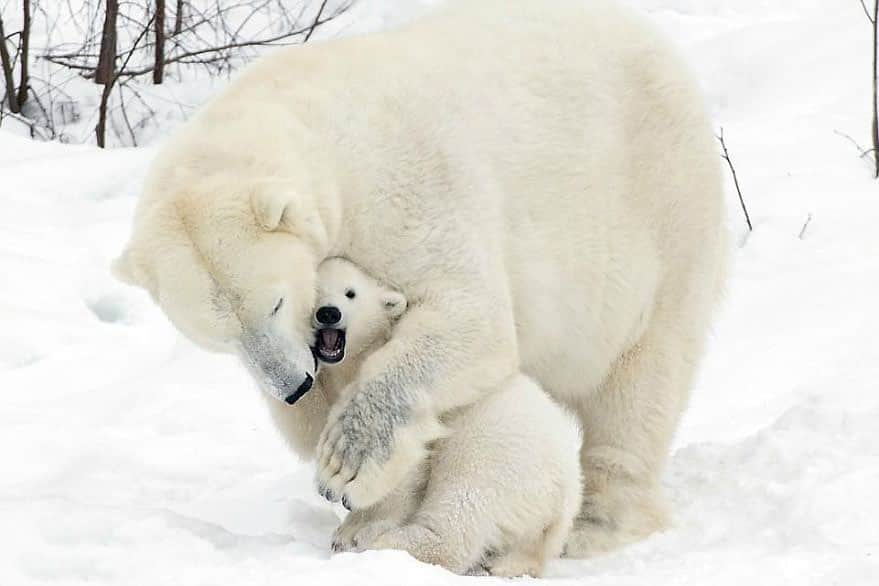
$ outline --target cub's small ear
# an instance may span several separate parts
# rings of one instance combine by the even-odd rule
[[[306,204],[299,195],[286,193],[270,192],[256,192],[251,197],[251,206],[257,222],[262,228],[268,231],[276,231],[283,230],[300,237],[308,241],[322,251],[327,245],[328,241],[327,232],[314,207]]]
[[[407,301],[404,295],[398,292],[392,291],[383,294],[382,299],[382,303],[384,307],[389,313],[394,318],[401,316],[405,311],[407,307]]]

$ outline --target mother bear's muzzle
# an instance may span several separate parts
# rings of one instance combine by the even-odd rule
[[[292,405],[311,389],[314,380],[315,360],[311,346],[303,342],[298,344],[289,341],[280,335],[269,331],[251,332],[242,335],[239,347],[239,354],[248,368],[260,383],[264,391],[276,398]]]

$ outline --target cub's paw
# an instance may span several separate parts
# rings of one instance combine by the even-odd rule
[[[342,524],[337,528],[332,537],[331,546],[333,552],[364,551],[373,540],[385,533],[399,527],[399,523],[393,520],[378,518],[369,510],[365,511],[354,511],[348,514]]]
[[[370,549],[374,549],[371,545],[388,533],[398,530],[401,525],[395,521],[389,520],[379,520],[365,526],[354,536],[353,543],[353,551],[362,552]]]
[[[373,521],[373,517],[369,509],[361,511],[352,511],[347,514],[342,522],[333,533],[331,540],[331,548],[333,552],[341,552],[352,551],[354,548],[355,537],[359,531]]]
[[[393,549],[407,552],[419,561],[444,567],[450,571],[459,574],[463,574],[473,568],[474,564],[467,559],[472,557],[468,552],[459,550],[455,544],[455,539],[448,535],[442,535],[429,528],[415,524],[411,524],[388,531],[374,539],[367,545],[367,549]]]

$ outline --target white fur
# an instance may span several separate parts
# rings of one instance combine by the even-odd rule
[[[569,554],[583,556],[641,538],[667,523],[657,482],[699,360],[726,266],[726,239],[717,152],[699,92],[676,54],[653,28],[609,0],[509,0],[456,1],[433,16],[401,30],[279,51],[255,64],[188,123],[159,156],[138,209],[131,244],[116,266],[118,276],[147,288],[179,328],[207,347],[239,351],[268,392],[282,399],[313,374],[307,348],[317,266],[326,256],[345,256],[405,294],[411,304],[390,342],[364,360],[347,400],[339,403],[317,443],[322,485],[360,509],[383,500],[420,464],[436,418],[481,399],[521,370],[578,413],[585,434],[581,456],[585,486],[580,514],[566,546]],[[278,316],[270,312],[282,295],[286,299]]]
[[[429,460],[429,470],[421,472],[426,485],[419,483],[418,473],[410,478],[410,494],[424,495],[411,514],[397,527],[388,527],[388,515],[382,512],[374,516],[386,525],[377,532],[368,524],[357,547],[373,549],[391,548],[404,550],[423,561],[440,565],[460,574],[482,566],[492,574],[503,576],[542,575],[545,563],[561,553],[581,502],[580,466],[576,453],[581,441],[577,421],[551,400],[528,376],[517,375],[500,385],[499,389],[447,418],[448,437],[437,442]],[[384,509],[404,510],[405,505],[413,502],[394,495]]]
[[[557,405],[530,379],[519,374],[482,399],[445,417],[442,425],[436,421],[432,432],[435,438],[428,461],[409,473],[396,491],[371,508],[351,512],[334,536],[333,549],[397,548],[406,550],[423,561],[439,564],[461,574],[482,564],[496,575],[541,575],[546,561],[559,555],[580,504],[579,428],[575,420]],[[292,446],[305,456],[312,454],[316,438],[313,430],[325,424],[327,412],[320,413],[312,407],[320,403],[328,408],[345,399],[346,388],[365,359],[391,337],[391,327],[406,308],[405,297],[384,287],[344,259],[328,259],[318,269],[318,305],[332,305],[341,309],[347,340],[346,358],[339,364],[321,366],[314,389],[292,407],[270,399],[268,404],[280,429]],[[346,298],[346,291],[356,292],[353,299]]]

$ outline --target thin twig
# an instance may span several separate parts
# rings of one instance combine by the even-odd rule
[[[806,231],[812,219],[812,215],[813,214],[809,213],[805,222],[799,234],[799,240],[803,240]]]
[[[854,138],[849,135],[838,130],[834,130],[834,133],[843,138],[847,139],[851,143],[852,143],[859,153],[859,157],[863,159],[868,155],[876,151],[876,149],[872,148],[868,149],[864,149]]]
[[[315,30],[319,24],[321,15],[322,15],[325,8],[328,0],[323,0],[320,6],[311,26],[305,36],[303,42],[307,43]]]
[[[287,32],[268,38],[253,41],[249,41],[230,43],[220,46],[207,48],[185,52],[169,58],[164,61],[166,65],[183,61],[193,57],[210,53],[216,53],[233,49],[258,46],[264,46],[272,44],[287,38],[307,33],[316,27],[329,21],[338,15],[333,15],[302,29]],[[152,72],[154,66],[150,65],[144,68],[131,70],[120,69],[120,75],[132,77],[141,75]]]
[[[723,152],[722,156],[726,161],[732,174],[735,186],[742,209],[745,217],[749,232],[751,232],[753,229],[749,214],[742,194],[734,165],[730,157],[725,141],[723,128],[721,126],[719,135],[717,138],[722,146]]]
[[[866,16],[871,23],[875,22],[865,2],[865,0],[860,0],[860,3]]]
[[[879,0],[874,0],[874,4],[872,16],[870,20],[872,27],[872,114],[871,134],[874,157],[875,178],[879,179]]]

